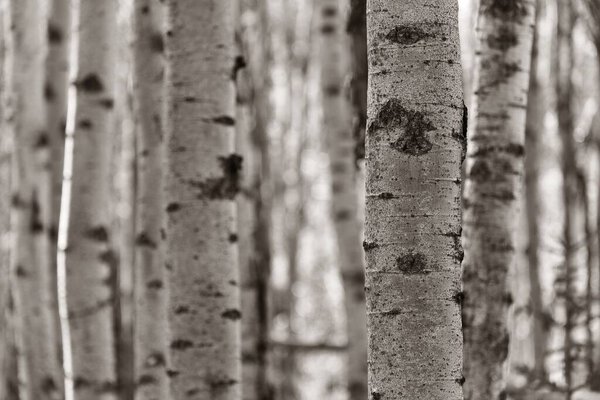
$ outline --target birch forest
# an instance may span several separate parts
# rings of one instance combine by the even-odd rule
[[[600,400],[600,0],[0,0],[0,400]]]

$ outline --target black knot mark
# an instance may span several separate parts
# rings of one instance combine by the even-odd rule
[[[329,23],[325,23],[321,26],[320,31],[321,33],[325,35],[331,35],[335,33],[336,32],[336,28],[334,24]]]
[[[62,29],[54,24],[50,23],[47,28],[47,35],[49,43],[54,44],[60,44],[63,40],[63,34]]]
[[[427,269],[427,260],[424,254],[410,251],[410,252],[404,254],[397,258],[396,261],[398,269],[405,274],[411,275],[418,274],[428,274],[429,272]]]
[[[418,156],[428,153],[432,149],[433,145],[427,138],[427,133],[436,129],[424,114],[419,111],[409,110],[403,107],[399,99],[394,98],[387,101],[380,109],[376,116],[371,122],[369,127],[369,131],[373,132],[378,129],[399,128],[400,134],[397,140],[390,145],[398,151],[409,155]]]
[[[40,385],[43,392],[48,394],[53,393],[54,393],[58,390],[58,386],[54,380],[51,376],[46,376],[46,377],[42,379],[41,385]]]
[[[462,377],[455,379],[455,382],[459,384],[461,386],[463,386],[465,382],[465,380],[466,380],[464,376],[460,376]]]
[[[387,192],[383,192],[376,196],[380,199],[387,200],[391,199],[395,197],[393,194],[394,193]]]
[[[157,244],[156,243],[147,233],[143,232],[142,232],[137,235],[137,236],[135,240],[135,244],[138,246],[151,248],[153,249],[157,248]]]
[[[452,297],[453,301],[462,307],[464,301],[465,295],[464,297],[464,292],[460,291],[453,295]]]
[[[107,229],[103,226],[97,226],[91,228],[87,230],[86,235],[89,239],[96,241],[103,242],[107,242],[109,238],[109,234]]]
[[[119,263],[119,259],[117,254],[113,251],[109,249],[108,250],[101,252],[99,256],[99,260],[110,267],[112,271],[115,271]]]
[[[160,366],[164,366],[166,364],[164,355],[163,354],[159,352],[154,352],[156,353],[152,353],[146,358],[145,363],[144,363],[146,367],[152,368]]]
[[[371,394],[372,400],[381,400],[383,399],[383,395],[381,393],[375,392],[371,392]]]
[[[229,116],[223,115],[224,116],[219,116],[212,119],[213,122],[217,124],[228,126],[234,126],[235,124],[235,119]]]
[[[520,22],[528,13],[526,3],[524,0],[504,0],[500,1],[494,0],[484,0],[481,5],[483,13],[492,17],[508,21]]]
[[[173,341],[170,345],[171,349],[178,350],[186,350],[194,346],[193,342],[188,340],[182,339],[178,339]]]
[[[162,280],[156,279],[152,280],[151,280],[146,283],[146,287],[149,289],[157,290],[162,289],[164,285]]]
[[[368,251],[379,247],[380,246],[376,243],[375,242],[363,241],[363,249],[366,251]]]
[[[154,376],[147,374],[143,374],[138,378],[137,383],[138,386],[152,385],[158,383],[158,381]]]
[[[38,234],[42,232],[44,228],[43,223],[41,219],[41,208],[39,202],[37,198],[37,193],[35,190],[32,195],[31,202],[30,225],[30,231],[34,234]]]
[[[222,317],[228,319],[235,321],[240,319],[241,317],[242,316],[240,311],[236,309],[228,309],[221,314]]]
[[[148,43],[149,47],[153,52],[158,53],[163,53],[165,48],[163,36],[160,32],[155,32],[151,34],[150,34],[148,38]]]
[[[93,126],[93,124],[91,120],[87,119],[83,119],[78,122],[78,127],[85,130],[90,130]]]
[[[502,26],[487,38],[487,43],[490,48],[505,51],[517,45],[519,42],[518,38],[514,30],[506,26]]]
[[[336,16],[337,14],[337,7],[327,6],[322,9],[322,16],[327,18],[331,18]]]
[[[240,55],[239,55],[235,57],[234,61],[234,65],[233,65],[231,77],[233,81],[237,81],[237,76],[239,71],[247,66],[247,65],[246,61],[244,57]]]
[[[44,96],[45,100],[49,102],[53,101],[56,97],[56,93],[51,83],[47,82],[46,82],[44,86]]]
[[[45,132],[40,132],[38,135],[34,144],[34,147],[38,149],[45,148],[49,146],[50,142],[49,135]]]
[[[231,233],[228,238],[228,240],[230,243],[234,243],[238,241],[238,235],[234,233]]]
[[[191,310],[189,306],[184,305],[180,305],[174,308],[174,314],[179,315],[187,314],[191,313]]]
[[[166,210],[169,213],[178,211],[181,209],[181,205],[178,203],[171,203],[167,205]]]
[[[415,44],[420,41],[432,36],[431,33],[423,29],[421,25],[411,24],[412,25],[397,26],[388,32],[385,36],[387,40],[403,45],[411,45]]]
[[[91,73],[82,78],[76,83],[76,87],[81,90],[90,93],[98,93],[103,91],[104,89],[103,83],[97,75],[93,73]]]
[[[241,174],[243,159],[239,154],[232,154],[226,157],[221,156],[218,159],[223,175],[218,178],[209,178],[203,181],[188,181],[189,184],[199,189],[200,193],[199,197],[214,200],[223,199],[232,200],[240,190]]]

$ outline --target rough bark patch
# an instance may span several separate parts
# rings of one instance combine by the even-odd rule
[[[410,24],[412,25],[397,26],[388,32],[384,37],[390,41],[403,45],[411,45],[423,40],[432,36],[431,32],[429,32],[423,29],[422,24]]]
[[[232,200],[240,190],[241,171],[242,167],[243,159],[239,154],[232,154],[226,157],[219,157],[218,160],[223,173],[222,177],[216,178],[209,178],[203,181],[197,181],[191,180],[187,182],[192,186],[197,187],[200,191],[199,197],[214,200]]]
[[[363,241],[363,249],[366,251],[374,249],[379,247],[379,245],[377,243],[373,242]]]
[[[424,254],[410,251],[410,252],[404,254],[397,258],[396,261],[398,269],[405,274],[413,275],[414,274],[428,274],[426,257]]]
[[[432,149],[433,145],[427,138],[427,133],[436,129],[433,125],[420,111],[410,110],[403,107],[399,99],[394,98],[387,101],[380,109],[376,116],[372,121],[369,127],[369,131],[373,132],[378,129],[399,129],[400,133],[398,138],[395,142],[391,143],[392,148],[403,153],[415,156],[419,156],[427,153]]]

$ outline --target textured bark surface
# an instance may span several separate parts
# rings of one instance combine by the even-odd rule
[[[7,57],[6,68],[7,90],[10,94],[9,107],[6,111],[7,128],[14,136],[11,206],[12,210],[11,227],[14,237],[11,252],[11,282],[13,286],[17,347],[19,351],[19,394],[21,399],[58,399],[62,397],[62,370],[57,343],[58,326],[52,275],[54,262],[50,255],[51,241],[53,231],[49,222],[52,210],[52,168],[48,133],[46,129],[46,105],[44,101],[44,63],[47,47],[45,24],[43,10],[36,1],[19,1],[7,2]]]
[[[232,152],[235,120],[234,81],[235,77],[234,4],[233,0],[170,0],[168,20],[170,30],[166,43],[169,71],[167,87],[167,160],[165,181],[166,221],[166,263],[168,286],[170,386],[173,400],[232,400],[241,398],[240,318],[237,248],[235,241],[235,198],[239,190],[242,157]]]
[[[118,260],[111,243],[112,193],[111,157],[115,139],[114,93],[116,80],[117,34],[116,16],[117,0],[82,0],[79,5],[78,25],[79,41],[77,50],[78,64],[77,76],[74,83],[77,94],[77,105],[69,131],[73,133],[73,167],[64,169],[72,175],[65,175],[65,196],[70,189],[71,198],[69,219],[60,221],[66,223],[67,244],[58,242],[63,255],[66,280],[67,306],[71,353],[65,356],[72,365],[68,378],[73,386],[76,400],[116,399],[117,395],[115,320],[114,300],[115,290],[115,276]],[[69,208],[64,206],[60,212],[68,212]]]
[[[321,97],[323,108],[323,133],[329,158],[329,164],[331,176],[332,212],[338,247],[338,257],[344,290],[348,340],[348,356],[346,366],[346,373],[349,396],[351,400],[363,400],[367,398],[367,362],[366,317],[364,287],[364,253],[361,247],[361,228],[358,218],[358,200],[354,153],[355,145],[351,122],[351,106],[344,92],[344,81],[349,71],[346,67],[348,60],[348,47],[344,30],[344,19],[339,0],[321,0],[318,4],[320,41]]]
[[[366,0],[350,0],[350,5],[351,9],[347,25],[347,30],[351,38],[352,56],[351,63],[352,67],[351,96],[355,114],[354,123],[354,136],[356,149],[355,154],[357,160],[364,158],[365,152],[365,135],[367,116],[367,88],[368,74],[367,51],[366,12]]]
[[[465,146],[463,119],[462,85],[458,35],[457,2],[450,0],[439,1],[423,0],[408,2],[384,0],[370,0],[367,5],[367,20],[369,64],[368,118],[366,148],[366,225],[364,246],[367,258],[366,289],[369,338],[369,396],[371,400],[400,399],[462,400],[462,340],[460,310],[461,292],[460,198],[461,194],[460,168]]]
[[[161,238],[164,208],[161,186],[165,155],[163,114],[164,108],[164,77],[165,71],[164,48],[165,16],[164,4],[159,0],[136,0],[133,5],[134,31],[134,100],[138,126],[136,130],[136,175],[137,179],[135,217],[135,272],[134,338],[135,400],[166,400],[170,398],[167,371],[167,308],[166,303],[168,287],[165,283],[165,271],[163,249],[164,242]]]
[[[475,81],[469,133],[464,201],[463,238],[465,257],[463,264],[465,301],[463,310],[465,343],[465,398],[471,400],[502,399],[504,395],[503,364],[508,354],[509,337],[506,321],[508,308],[513,301],[506,285],[508,271],[515,259],[514,235],[518,215],[521,179],[523,172],[524,137],[535,6],[533,1],[525,0],[506,1],[484,0],[480,5],[478,20],[478,35],[475,66]]]

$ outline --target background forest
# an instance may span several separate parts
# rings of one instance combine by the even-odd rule
[[[600,399],[600,69],[600,0],[0,0],[0,125],[0,400],[339,400],[514,400]]]

